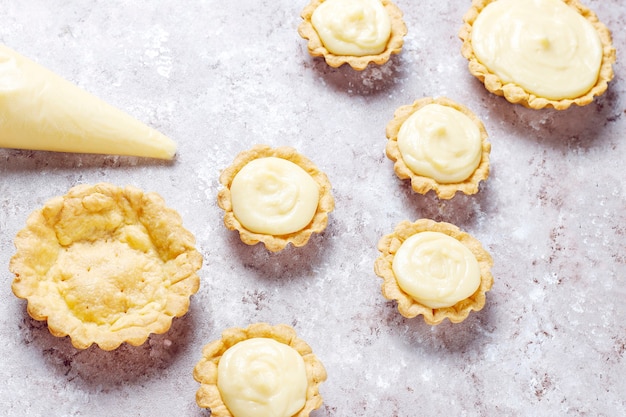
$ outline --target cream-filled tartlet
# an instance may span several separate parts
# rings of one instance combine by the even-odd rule
[[[573,104],[581,106],[591,103],[594,97],[603,94],[614,75],[612,65],[617,57],[609,30],[599,20],[596,14],[576,0],[474,0],[471,8],[464,16],[464,24],[458,35],[463,42],[462,53],[469,61],[470,72],[480,80],[490,92],[505,97],[508,101],[536,109],[551,107],[560,110],[569,108]]]
[[[489,174],[489,157],[491,148],[486,130],[482,122],[467,108],[446,98],[424,98],[415,101],[412,105],[402,106],[395,111],[393,119],[388,123],[386,130],[387,139],[386,154],[394,163],[394,169],[399,179],[410,179],[413,191],[422,194],[434,189],[439,198],[446,199],[452,198],[458,190],[466,194],[475,194],[479,188],[479,182],[486,179]]]
[[[412,318],[422,314],[426,322],[432,325],[440,324],[446,317],[453,323],[464,321],[472,310],[477,311],[483,309],[486,299],[485,294],[493,285],[493,278],[490,270],[493,264],[492,258],[477,240],[452,224],[422,219],[414,223],[402,222],[396,227],[393,233],[385,236],[380,240],[378,248],[382,255],[375,261],[375,273],[384,280],[381,290],[384,297],[397,302],[399,312],[405,317]]]
[[[389,0],[312,0],[301,13],[302,21],[298,29],[299,34],[308,41],[308,51],[314,57],[323,56],[328,65],[336,68],[346,63],[356,70],[364,70],[370,62],[381,65],[390,59],[391,54],[396,54],[400,52],[403,44],[403,39],[407,32],[406,26],[402,18],[402,11]]]
[[[305,245],[313,233],[318,233],[324,230],[328,221],[328,213],[334,209],[334,200],[331,193],[331,186],[326,175],[322,172],[309,160],[290,147],[271,148],[265,145],[257,145],[250,150],[240,153],[231,166],[225,169],[220,176],[220,182],[224,187],[218,192],[218,204],[225,212],[224,223],[228,229],[239,231],[242,242],[252,245],[262,241],[269,251],[280,251],[290,243],[297,247]]]
[[[313,353],[309,345],[297,337],[295,330],[287,325],[272,326],[265,323],[251,324],[247,329],[233,328],[224,331],[221,338],[205,346],[203,350],[201,359],[194,368],[194,377],[201,385],[196,394],[196,403],[203,408],[210,408],[212,417],[244,417],[253,415],[259,417],[307,417],[311,411],[320,407],[322,403],[322,398],[319,393],[319,385],[328,377],[322,364]]]
[[[95,343],[103,350],[112,350],[125,342],[134,345],[143,344],[151,333],[164,333],[170,328],[173,318],[184,315],[188,310],[191,296],[197,292],[200,280],[196,273],[202,264],[202,256],[195,248],[195,237],[182,226],[182,220],[177,212],[165,206],[164,200],[157,193],[146,193],[134,187],[121,188],[107,183],[74,186],[66,195],[51,199],[28,217],[26,226],[15,237],[16,254],[10,260],[10,270],[16,275],[11,288],[15,295],[28,301],[27,311],[35,320],[47,321],[50,332],[58,337],[69,336],[75,348],[84,349]]]

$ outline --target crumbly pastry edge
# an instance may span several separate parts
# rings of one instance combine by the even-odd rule
[[[270,252],[277,252],[282,250],[290,243],[297,248],[306,245],[313,233],[321,233],[327,226],[329,213],[334,210],[334,199],[331,192],[331,184],[326,174],[319,170],[314,163],[291,147],[286,146],[274,148],[267,145],[259,144],[246,151],[239,153],[231,165],[221,172],[220,181],[223,187],[219,190],[217,199],[219,207],[224,210],[224,225],[230,230],[238,230],[240,238],[245,244],[254,245],[261,241]],[[320,193],[317,209],[311,222],[304,228],[296,232],[284,235],[275,235],[256,233],[248,230],[238,221],[233,212],[230,188],[233,180],[239,171],[248,163],[256,159],[265,157],[278,157],[294,163],[306,171],[315,181],[319,185]]]
[[[198,291],[200,280],[196,272],[201,268],[203,261],[202,255],[195,249],[195,237],[182,224],[182,220],[178,212],[166,206],[162,197],[154,192],[145,193],[136,187],[128,186],[123,188],[107,183],[98,183],[93,185],[85,184],[72,187],[65,195],[52,198],[45,203],[43,207],[32,212],[28,217],[26,227],[19,231],[13,241],[17,251],[11,258],[9,268],[15,276],[12,286],[13,293],[19,298],[27,300],[27,312],[33,319],[47,322],[50,333],[58,337],[69,336],[73,346],[78,349],[86,349],[95,343],[100,349],[108,351],[114,350],[124,343],[136,346],[143,344],[151,334],[163,334],[169,330],[174,317],[181,317],[187,313],[190,303],[190,297]],[[28,265],[28,258],[33,257],[33,248],[39,243],[51,239],[56,240],[56,234],[49,222],[62,210],[66,199],[85,197],[94,193],[113,193],[131,201],[131,205],[138,204],[150,205],[153,213],[158,214],[158,219],[153,219],[155,224],[168,225],[167,242],[170,247],[175,247],[178,254],[168,265],[175,275],[169,288],[170,292],[167,303],[155,319],[144,326],[133,326],[115,331],[105,324],[85,323],[77,317],[63,312],[63,308],[57,308],[62,300],[51,299],[53,294],[38,294],[40,284],[44,282],[36,269]]]
[[[479,311],[484,307],[486,300],[486,294],[491,288],[493,284],[493,277],[491,271],[493,260],[490,254],[484,249],[479,241],[453,224],[425,219],[420,219],[415,222],[403,221],[396,226],[393,233],[383,236],[378,243],[378,249],[381,254],[376,260],[374,266],[375,273],[384,280],[380,290],[387,300],[395,300],[400,314],[407,318],[413,318],[421,314],[427,324],[434,325],[440,324],[446,317],[453,323],[460,323],[468,317],[471,311]],[[478,262],[481,276],[478,289],[469,297],[450,307],[433,309],[418,302],[400,288],[393,272],[392,265],[395,254],[405,240],[414,235],[426,231],[441,232],[456,239],[470,250]]]
[[[469,195],[477,193],[479,189],[479,182],[488,179],[490,168],[489,160],[491,148],[491,144],[488,140],[488,134],[482,121],[469,109],[445,97],[432,98],[427,97],[416,100],[413,104],[399,107],[394,113],[393,119],[386,125],[386,135],[388,139],[385,150],[387,157],[394,162],[394,171],[400,179],[410,179],[412,188],[417,193],[424,194],[433,189],[440,199],[450,199],[459,191]],[[429,104],[438,104],[456,109],[470,118],[479,129],[481,138],[481,159],[479,165],[469,177],[461,182],[451,183],[440,183],[432,178],[416,174],[407,166],[402,157],[398,144],[398,134],[403,123],[415,112]]]
[[[307,417],[311,412],[322,405],[323,400],[319,392],[319,385],[327,379],[327,373],[321,361],[317,358],[308,344],[298,337],[294,329],[290,326],[285,324],[271,325],[267,323],[255,323],[246,328],[235,327],[223,331],[220,339],[212,342],[204,346],[201,358],[194,368],[193,373],[194,379],[201,384],[196,393],[196,404],[202,408],[209,408],[213,417],[233,417],[223,401],[217,385],[218,371],[218,366],[220,359],[227,349],[240,342],[248,339],[261,337],[273,339],[289,346],[298,352],[304,360],[307,379],[307,388],[305,405],[294,417]]]
[[[385,64],[390,58],[392,54],[399,54],[403,46],[404,38],[408,31],[407,27],[403,19],[403,13],[394,3],[389,0],[380,0],[391,18],[391,34],[386,47],[384,51],[376,55],[357,56],[337,55],[332,53],[326,49],[312,23],[311,18],[315,9],[326,0],[311,0],[309,4],[302,10],[301,17],[303,20],[298,27],[298,32],[301,37],[307,40],[307,47],[310,55],[314,57],[323,57],[328,65],[334,68],[338,68],[344,64],[350,65],[354,70],[361,71],[365,69],[370,63],[381,65]]]
[[[521,87],[513,83],[505,83],[478,60],[474,53],[471,41],[473,24],[481,11],[489,4],[496,0],[472,0],[472,5],[463,18],[464,23],[459,31],[458,36],[463,43],[461,50],[462,55],[469,61],[468,66],[470,73],[484,84],[485,88],[492,93],[503,97],[509,102],[533,109],[553,108],[557,110],[567,110],[571,105],[584,106],[591,103],[595,97],[603,94],[608,89],[608,84],[614,77],[613,65],[616,60],[616,50],[613,45],[610,31],[599,19],[591,9],[585,6],[578,0],[561,0],[574,9],[594,26],[601,40],[603,55],[597,82],[587,93],[579,97],[572,99],[553,100],[537,96],[526,91]]]

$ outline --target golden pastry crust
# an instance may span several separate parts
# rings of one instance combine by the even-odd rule
[[[217,385],[218,373],[218,365],[221,357],[228,349],[237,343],[248,339],[261,337],[270,338],[287,345],[296,350],[303,358],[305,365],[308,384],[306,394],[306,401],[304,407],[292,417],[304,417],[309,416],[310,412],[320,407],[323,401],[319,391],[319,385],[326,380],[327,374],[323,365],[313,353],[309,345],[297,337],[295,330],[291,327],[283,324],[274,326],[264,323],[255,323],[246,328],[233,328],[223,331],[221,339],[211,342],[203,348],[201,360],[195,366],[193,375],[195,380],[201,384],[196,394],[196,401],[199,407],[210,408],[212,417],[233,417],[224,403]]]
[[[95,343],[103,350],[113,350],[125,342],[136,346],[145,342],[151,333],[162,334],[170,329],[173,318],[183,316],[189,309],[190,297],[199,289],[199,278],[196,272],[202,265],[202,256],[194,247],[195,237],[182,226],[182,220],[177,212],[165,206],[164,200],[156,193],[146,193],[135,187],[118,187],[104,182],[93,185],[81,185],[71,188],[66,195],[51,199],[28,217],[26,227],[17,233],[15,240],[16,252],[10,262],[10,270],[16,275],[11,288],[15,295],[28,301],[27,310],[34,319],[47,322],[51,334],[60,337],[69,336],[73,345],[79,349],[84,349]]]
[[[376,55],[357,56],[337,55],[330,52],[323,44],[311,21],[313,13],[317,7],[326,0],[311,0],[301,13],[301,18],[303,19],[298,28],[298,32],[301,37],[308,40],[307,45],[308,50],[311,56],[316,57],[323,57],[328,65],[334,68],[337,68],[346,63],[356,70],[361,71],[365,69],[370,62],[379,65],[386,63],[390,58],[392,54],[400,54],[403,45],[404,37],[407,33],[407,27],[403,20],[403,13],[396,5],[389,0],[380,0],[389,15],[391,22],[391,34],[386,47],[384,51]]]
[[[255,145],[252,149],[242,152],[235,158],[234,162],[221,173],[220,182],[224,186],[218,193],[218,205],[225,211],[224,224],[230,230],[237,230],[241,239],[245,244],[252,245],[262,242],[269,251],[276,252],[283,250],[290,243],[296,247],[304,246],[309,240],[313,233],[320,233],[326,228],[328,221],[328,215],[334,208],[334,199],[331,193],[331,185],[326,175],[322,172],[308,159],[290,147],[284,147],[272,148],[266,145]],[[294,163],[306,171],[318,184],[320,191],[317,209],[311,221],[305,228],[293,233],[282,235],[272,235],[253,232],[247,229],[238,221],[233,212],[230,188],[237,173],[248,163],[256,159],[265,157],[278,157]]]
[[[540,97],[526,91],[521,87],[513,83],[505,83],[481,63],[475,55],[471,41],[473,24],[480,13],[487,5],[496,0],[473,0],[471,7],[463,17],[464,23],[459,32],[458,36],[463,42],[461,51],[463,56],[470,61],[468,65],[470,73],[482,82],[488,91],[504,98],[511,103],[520,104],[528,108],[539,109],[552,107],[557,110],[565,110],[572,105],[583,106],[592,102],[594,97],[602,95],[608,89],[608,84],[614,77],[613,65],[616,60],[616,51],[613,46],[611,34],[607,27],[599,21],[597,15],[578,0],[561,0],[575,10],[592,24],[599,36],[603,47],[603,55],[597,83],[583,96],[571,99],[554,100]]]
[[[412,318],[421,314],[429,325],[437,325],[447,318],[454,323],[459,323],[467,318],[471,310],[478,311],[484,307],[486,299],[486,292],[490,290],[493,284],[493,277],[491,273],[493,261],[490,255],[482,246],[479,241],[450,223],[438,222],[427,219],[421,219],[413,223],[404,221],[397,225],[394,232],[381,238],[378,244],[378,250],[382,253],[375,262],[375,273],[384,280],[381,289],[383,295],[386,299],[397,301],[398,309],[401,315],[408,318]],[[466,299],[460,301],[451,307],[441,308],[430,308],[416,301],[399,287],[392,268],[393,259],[397,251],[405,240],[418,233],[426,231],[441,232],[456,239],[470,250],[478,261],[481,277],[479,286],[473,295]]]
[[[490,169],[489,158],[492,145],[488,141],[488,135],[484,125],[476,115],[467,108],[447,98],[434,98],[426,97],[415,101],[412,105],[401,106],[394,113],[393,119],[387,124],[386,133],[388,140],[386,147],[386,156],[394,162],[394,171],[400,179],[410,179],[412,188],[417,193],[424,194],[433,189],[440,199],[451,199],[458,190],[469,195],[477,193],[479,189],[479,183],[488,177]],[[482,150],[481,161],[471,176],[461,182],[453,183],[440,183],[432,178],[416,174],[407,166],[402,157],[398,144],[398,134],[403,123],[414,113],[423,107],[432,103],[454,108],[469,117],[478,126],[481,136]]]

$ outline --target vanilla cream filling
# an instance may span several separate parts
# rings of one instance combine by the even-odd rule
[[[416,174],[432,178],[441,183],[452,183],[464,181],[475,171],[480,162],[482,154],[482,146],[480,130],[476,124],[467,116],[454,108],[437,104],[428,104],[415,112],[403,123],[399,131],[397,140],[402,159],[411,170]]]
[[[541,97],[556,100],[580,97],[588,92],[597,82],[603,54],[601,41],[597,32],[590,22],[561,0],[499,0],[491,3],[480,12],[473,25],[471,41],[474,52],[479,61],[506,83],[515,83],[531,93]]]
[[[269,338],[252,338],[238,343],[229,348],[222,356],[218,364],[218,374],[217,385],[224,403],[234,417],[290,417],[294,415],[304,406],[306,399],[306,392],[308,384],[304,361],[301,355],[289,346]]]
[[[247,229],[253,232],[276,235],[289,234],[300,230],[307,226],[313,218],[317,209],[319,198],[319,187],[315,180],[303,169],[293,162],[277,157],[264,157],[252,161],[245,165],[235,176],[230,187],[233,213],[239,222]]]
[[[480,284],[480,271],[478,263],[475,257],[469,249],[456,239],[441,232],[424,231],[416,234],[405,240],[395,254],[392,265],[393,272],[400,288],[417,301],[430,308],[439,308],[452,306],[458,302],[469,297],[476,291]]]
[[[363,56],[379,54],[384,51],[391,34],[391,19],[380,0],[326,0],[317,7],[313,13],[311,21],[323,44],[329,52],[338,55]]]

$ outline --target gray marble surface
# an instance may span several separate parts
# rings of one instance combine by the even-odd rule
[[[624,186],[626,147],[626,86],[625,81],[626,9],[622,0],[586,0],[612,32],[619,56],[608,92],[590,105],[562,112],[528,110],[491,95],[468,72],[457,33],[469,0],[398,1],[409,30],[402,53],[383,66],[356,72],[347,67],[333,69],[310,57],[296,29],[306,0],[158,1],[0,0],[0,41],[175,139],[180,148],[173,163],[128,157],[85,155],[0,149],[0,416],[209,416],[194,403],[197,384],[191,375],[203,345],[217,338],[223,329],[259,321],[291,324],[325,364],[329,379],[320,387],[325,403],[313,416],[621,416],[626,408],[626,190]],[[193,298],[189,314],[175,321],[169,333],[153,337],[141,347],[124,346],[113,352],[74,349],[67,338],[51,337],[45,324],[28,318],[24,302],[11,294],[8,262],[14,252],[13,239],[31,211],[77,184],[103,181],[132,185],[162,194],[169,206],[178,209],[204,257],[200,290]],[[495,282],[484,309],[459,324],[426,325],[421,318],[406,319],[380,294],[381,281],[373,272],[377,241],[400,221],[425,217],[453,223],[478,238],[493,256]],[[261,245],[247,246],[223,226],[216,200],[219,173],[240,152],[257,143],[293,146],[313,160],[331,178],[336,202],[327,230],[302,248],[270,254]],[[492,142],[491,175],[478,194],[440,202],[433,193],[417,195],[394,175],[391,161],[384,156],[385,128],[395,109],[424,96],[446,96],[468,106],[484,121]]]

